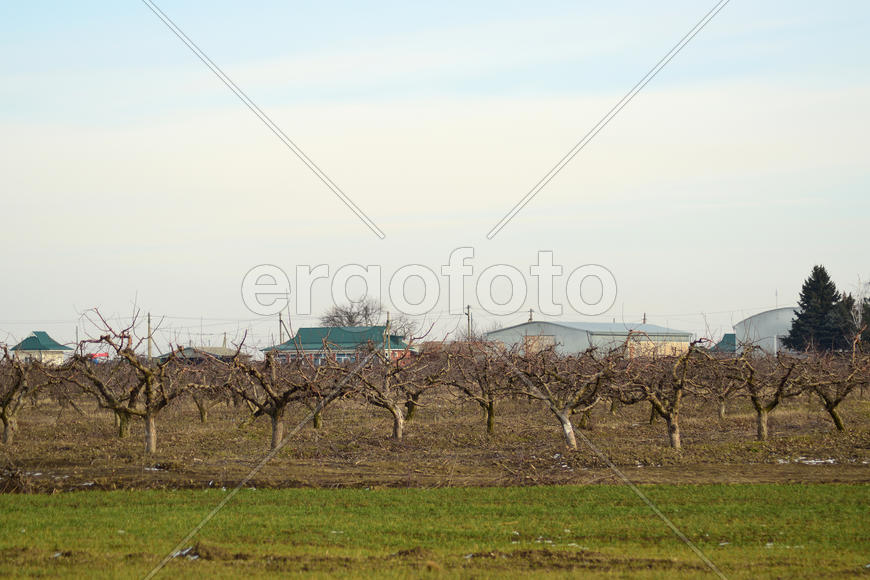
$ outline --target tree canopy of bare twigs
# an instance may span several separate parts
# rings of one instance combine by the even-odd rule
[[[284,418],[287,408],[294,403],[302,403],[322,396],[322,385],[339,372],[337,363],[327,357],[322,364],[315,365],[308,358],[285,362],[279,362],[273,351],[269,351],[264,361],[245,361],[237,357],[231,364],[231,375],[228,384],[233,393],[243,399],[251,408],[255,417],[262,415],[269,417],[271,424],[271,449],[277,448],[284,436]]]
[[[578,412],[585,413],[591,410],[601,399],[606,381],[613,375],[613,357],[609,356],[598,357],[593,349],[577,355],[559,355],[552,347],[535,352],[521,354],[513,354],[507,361],[515,370],[512,376],[514,390],[521,394],[544,403],[560,423],[567,446],[571,449],[577,449],[576,436],[571,418],[572,414]]]
[[[795,372],[802,361],[796,357],[780,354],[775,357],[760,354],[758,350],[747,347],[736,362],[737,370],[742,382],[742,387],[750,400],[756,413],[757,439],[763,441],[768,439],[768,417],[785,399],[798,396],[803,392],[803,387],[798,379],[801,371]]]
[[[108,364],[96,364],[83,356],[76,356],[72,363],[77,372],[69,377],[86,392],[94,396],[101,406],[114,412],[119,429],[119,434],[124,435],[130,419],[135,416],[144,419],[145,453],[154,454],[157,449],[156,416],[184,392],[185,385],[183,377],[187,366],[180,365],[173,354],[159,361],[138,355],[137,350],[145,340],[134,338],[136,316],[125,328],[118,330],[112,327],[98,311],[93,312],[101,333],[99,337],[84,342],[96,344],[109,349],[115,356],[115,362]]]
[[[495,409],[497,400],[508,393],[512,371],[505,362],[504,358],[493,354],[489,346],[482,342],[462,341],[455,352],[448,352],[446,356],[453,361],[451,372],[447,373],[445,381],[464,397],[473,401],[483,410],[488,435],[494,434],[495,418]]]
[[[18,429],[18,415],[28,398],[35,395],[36,391],[49,382],[50,378],[46,374],[42,365],[36,361],[23,361],[10,354],[7,348],[3,346],[0,352],[0,420],[3,428],[1,442],[5,444],[11,443]]]

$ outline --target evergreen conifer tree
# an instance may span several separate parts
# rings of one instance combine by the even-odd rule
[[[785,347],[795,350],[815,349],[822,350],[837,350],[849,348],[856,329],[850,311],[850,301],[854,302],[851,296],[841,296],[826,270],[823,266],[815,265],[802,287],[799,302],[799,310],[794,320],[789,334],[784,340]]]

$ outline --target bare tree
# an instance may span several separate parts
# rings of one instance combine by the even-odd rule
[[[210,410],[219,404],[230,402],[232,390],[230,386],[231,369],[221,361],[204,353],[201,353],[202,358],[194,364],[189,364],[187,389],[197,409],[200,416],[201,423],[207,423]]]
[[[450,360],[437,354],[414,355],[409,348],[397,358],[390,358],[373,344],[374,354],[371,363],[364,366],[359,373],[360,393],[369,404],[387,410],[393,418],[392,439],[403,440],[405,423],[412,410],[421,405],[420,398],[425,392],[442,383],[450,368]]]
[[[870,371],[870,356],[862,355],[858,349],[858,338],[856,337],[851,355],[847,356],[835,354],[817,354],[812,356],[803,363],[799,379],[803,386],[817,396],[834,423],[836,429],[841,432],[847,430],[838,409],[839,405],[857,388],[868,383]]]
[[[133,316],[129,325],[120,330],[115,330],[95,308],[92,312],[94,322],[101,332],[100,337],[82,342],[96,344],[109,348],[117,359],[116,363],[108,367],[103,364],[96,364],[81,356],[74,357],[74,365],[79,372],[70,376],[84,391],[96,397],[100,405],[115,412],[120,434],[125,434],[126,425],[131,417],[141,417],[144,423],[145,452],[151,454],[156,453],[157,447],[156,416],[184,392],[185,385],[183,377],[186,370],[184,365],[178,365],[173,352],[160,362],[137,355],[136,349],[145,341],[134,337],[137,315]]]
[[[335,327],[377,326],[386,324],[386,312],[382,304],[377,299],[364,297],[357,301],[353,301],[343,305],[335,305],[328,309],[320,318],[320,322],[323,326]],[[417,325],[407,317],[399,313],[390,314],[390,334],[411,338],[418,330]]]
[[[448,384],[479,405],[484,414],[487,434],[494,434],[495,407],[497,399],[506,392],[510,383],[509,379],[511,372],[500,355],[491,353],[483,343],[475,342],[460,343],[457,351],[446,354],[454,361],[452,372],[447,375]]]
[[[322,325],[332,327],[341,327],[372,326],[377,324],[381,316],[382,308],[381,304],[377,300],[363,297],[361,300],[351,302],[345,305],[334,305],[321,316],[320,321]]]
[[[18,414],[26,402],[33,397],[40,388],[49,382],[49,377],[45,374],[42,364],[36,361],[23,361],[10,354],[4,344],[0,358],[0,421],[3,427],[2,438],[2,444],[11,444],[18,429]]]
[[[717,408],[717,414],[720,421],[726,419],[727,404],[730,400],[735,399],[741,392],[743,385],[739,372],[735,372],[736,367],[733,359],[719,356],[712,356],[699,367],[695,392],[704,398],[715,401]]]
[[[800,363],[800,359],[781,354],[776,357],[764,354],[759,349],[746,345],[742,354],[736,361],[737,370],[742,382],[742,388],[750,399],[756,413],[757,439],[763,441],[768,440],[768,417],[784,399],[799,396],[804,390],[798,379],[800,373],[795,371]]]
[[[233,377],[228,383],[235,394],[245,400],[254,411],[254,417],[263,415],[268,416],[271,422],[271,438],[270,449],[275,449],[283,439],[284,427],[283,421],[287,408],[294,403],[301,403],[313,396],[321,396],[320,384],[336,371],[336,366],[328,356],[319,366],[306,359],[278,363],[274,351],[269,351],[262,362],[244,361],[237,357],[232,364],[234,372]]]
[[[551,347],[534,352],[527,352],[521,355],[514,353],[506,354],[509,358],[504,359],[510,367],[516,369],[513,375],[513,390],[518,393],[543,402],[558,420],[562,429],[566,444],[571,449],[577,449],[576,437],[571,417],[575,412],[588,413],[600,400],[604,390],[605,381],[609,380],[613,372],[612,358],[608,356],[599,358],[593,350],[576,355],[561,356]]]
[[[682,445],[679,419],[683,397],[688,392],[697,392],[700,388],[702,374],[701,367],[710,362],[709,355],[704,352],[694,342],[683,354],[676,356],[656,357],[639,357],[629,360],[622,370],[621,379],[614,392],[623,403],[630,404],[648,400],[654,414],[663,418],[666,423],[670,447],[681,450]]]

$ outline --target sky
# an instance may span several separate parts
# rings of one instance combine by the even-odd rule
[[[292,298],[288,307],[292,327],[313,326],[325,308],[366,291],[358,276],[337,293],[332,288],[343,272],[380,270],[380,298],[394,314],[399,310],[388,284],[399,273],[429,269],[441,285],[434,289],[411,276],[405,285],[405,301],[433,305],[417,319],[433,340],[453,335],[467,323],[460,307],[469,303],[480,330],[537,319],[649,322],[717,339],[741,319],[766,309],[793,304],[813,265],[824,264],[842,291],[870,278],[867,245],[870,125],[870,5],[865,2],[731,1],[493,239],[486,234],[715,4],[701,1],[621,2],[195,2],[164,0],[155,3],[385,234],[379,238],[141,2],[7,2],[0,6],[0,230],[6,245],[0,299],[0,342],[15,344],[33,330],[45,330],[62,343],[96,333],[84,315],[95,307],[116,326],[128,324],[134,312],[153,314],[158,350],[172,343],[217,344],[242,340],[249,346],[266,346],[278,339],[277,315],[257,313],[243,296],[242,283],[249,271],[267,263],[287,273]],[[608,271],[612,288],[592,280],[580,287],[586,303],[608,295],[601,309],[572,309],[568,274],[591,264]],[[563,313],[547,315],[532,270],[543,251],[562,269],[552,288]],[[442,267],[457,248],[471,248],[463,297],[451,306]],[[296,271],[324,264],[330,271],[301,301]],[[507,277],[489,276],[488,301],[508,307],[488,309],[477,288],[482,275],[518,271],[526,295]]]

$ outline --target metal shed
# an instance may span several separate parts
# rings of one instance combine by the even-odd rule
[[[487,333],[488,340],[501,343],[509,347],[517,346],[527,350],[536,350],[553,346],[559,352],[565,354],[582,352],[592,347],[607,351],[621,347],[631,337],[629,344],[630,350],[638,354],[678,354],[687,350],[692,339],[692,333],[651,324],[629,323],[532,321]]]

